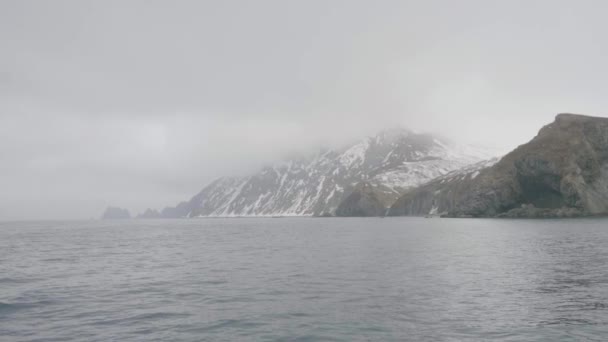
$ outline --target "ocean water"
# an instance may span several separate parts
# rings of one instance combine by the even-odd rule
[[[0,222],[0,341],[481,341],[605,341],[608,337],[608,219],[554,220],[491,220],[392,218],[285,218],[277,219],[228,219],[61,222]]]

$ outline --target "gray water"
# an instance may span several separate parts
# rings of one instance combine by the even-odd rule
[[[499,340],[506,341],[607,340],[608,334],[608,219],[565,220],[481,220],[392,218],[346,219],[283,218],[279,219],[222,219],[97,222],[60,222],[0,223],[0,341],[434,341]]]

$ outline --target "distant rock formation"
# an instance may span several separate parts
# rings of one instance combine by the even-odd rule
[[[191,201],[189,202],[180,202],[177,206],[173,207],[167,207],[163,209],[160,213],[162,218],[186,218],[190,217],[190,213],[192,212],[192,205]]]
[[[158,210],[147,208],[144,213],[139,214],[136,218],[139,219],[152,219],[161,218],[161,214]]]
[[[569,217],[608,214],[608,119],[574,114],[558,114],[554,122],[542,128],[534,139],[511,152],[494,165],[480,168],[471,172],[461,172],[441,177],[403,195],[389,210],[389,215],[424,215],[434,210],[450,217]]]
[[[115,207],[108,207],[103,214],[101,218],[101,219],[105,220],[112,219],[129,219],[132,217],[131,216],[128,210],[126,209]]]

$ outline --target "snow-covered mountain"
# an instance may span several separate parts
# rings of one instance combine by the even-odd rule
[[[382,191],[389,197],[396,199],[407,189],[418,186],[440,176],[491,157],[488,153],[468,146],[457,145],[427,134],[420,134],[404,129],[392,129],[364,139],[342,149],[325,151],[311,158],[293,160],[265,168],[256,174],[244,177],[233,177],[221,178],[210,184],[188,202],[182,202],[178,206],[164,209],[161,213],[163,217],[250,216],[301,216],[333,214],[341,202],[359,183],[364,182]]]

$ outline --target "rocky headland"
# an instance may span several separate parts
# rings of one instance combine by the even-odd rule
[[[529,217],[537,218],[590,216],[608,214],[608,119],[574,114],[558,114],[553,123],[543,127],[531,141],[520,146],[493,165],[470,172],[441,177],[406,193],[391,206],[388,215],[425,215],[433,211],[448,217]]]

